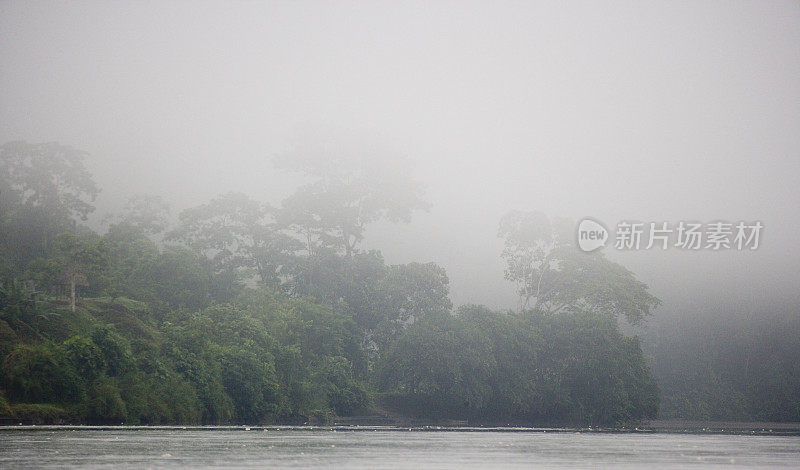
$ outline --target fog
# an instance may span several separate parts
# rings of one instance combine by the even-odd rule
[[[588,215],[613,228],[621,220],[676,223],[683,220],[761,221],[765,227],[760,247],[755,251],[605,250],[608,256],[629,268],[664,301],[653,318],[678,315],[781,312],[797,316],[800,256],[797,225],[800,220],[800,5],[796,2],[501,2],[396,2],[5,2],[0,5],[0,140],[55,141],[90,152],[89,166],[102,190],[91,223],[96,226],[135,192],[162,195],[176,212],[234,189],[277,206],[303,179],[273,167],[272,160],[308,140],[368,153],[380,161],[407,158],[415,178],[423,184],[430,211],[416,213],[409,224],[382,223],[370,226],[363,246],[380,249],[388,262],[435,261],[447,269],[454,304],[477,303],[504,309],[518,306],[513,284],[504,281],[497,228],[500,217],[509,210],[535,210],[576,220]]]

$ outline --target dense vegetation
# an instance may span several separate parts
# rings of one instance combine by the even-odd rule
[[[500,424],[623,424],[657,416],[659,402],[657,386],[646,364],[638,338],[621,334],[619,323],[640,324],[659,303],[629,271],[597,254],[578,253],[563,223],[536,213],[511,213],[501,221],[500,234],[506,241],[507,278],[518,286],[523,305],[519,312],[495,312],[476,305],[452,309],[446,271],[433,263],[386,264],[379,252],[359,249],[366,226],[379,219],[403,221],[425,204],[403,170],[379,171],[361,161],[318,159],[312,152],[277,163],[304,171],[311,181],[275,208],[239,194],[225,194],[182,212],[171,225],[168,207],[158,197],[138,196],[108,222],[108,230],[100,234],[83,225],[99,190],[83,164],[84,153],[60,145],[12,142],[0,150],[0,418],[37,422],[132,423],[282,423],[329,422],[333,417],[384,412],[409,417]]]
[[[397,407],[415,415],[442,418],[460,418],[473,422],[522,425],[534,423],[567,424],[573,423],[608,424],[628,423],[655,416],[658,409],[658,389],[643,359],[638,339],[623,336],[612,318],[598,317],[590,312],[570,312],[554,315],[533,311],[518,315],[493,312],[481,307],[468,306],[460,308],[457,315],[425,319],[409,328],[392,346],[376,371],[377,382],[382,389],[395,392],[387,398]]]
[[[651,370],[659,382],[661,395],[661,417],[667,419],[761,421],[781,421],[800,422],[800,362],[797,355],[800,350],[800,316],[776,313],[751,317],[727,314],[681,319],[654,327],[643,340],[648,353],[652,358]]]

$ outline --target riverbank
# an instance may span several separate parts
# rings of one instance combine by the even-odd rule
[[[265,432],[320,432],[324,431],[331,432],[439,432],[516,433],[597,433],[620,434],[630,433],[647,434],[689,434],[734,435],[791,436],[800,436],[800,423],[724,423],[676,422],[658,421],[633,427],[545,427],[499,426],[435,425],[404,426],[384,425],[349,425],[345,424],[323,425],[289,425],[229,426],[207,425],[171,426],[107,425],[34,425],[28,424],[0,425],[0,432],[35,431],[224,431]]]

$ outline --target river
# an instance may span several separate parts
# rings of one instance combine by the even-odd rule
[[[537,429],[477,430],[397,429],[376,427],[340,428],[287,427],[227,428],[48,427],[44,426],[16,427],[0,427],[0,468],[60,468],[74,466],[94,468],[149,467],[239,468],[244,467],[291,468],[433,468],[452,469],[475,468],[560,468],[577,467],[640,468],[645,466],[649,469],[711,466],[737,468],[800,467],[800,435],[772,435],[615,432],[590,432],[573,430]]]

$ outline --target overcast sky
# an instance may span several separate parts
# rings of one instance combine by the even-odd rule
[[[133,193],[160,194],[178,210],[234,189],[277,205],[300,181],[272,168],[270,158],[287,150],[304,133],[386,149],[375,157],[407,156],[433,207],[404,226],[384,224],[369,229],[366,246],[381,248],[388,262],[435,261],[448,268],[455,304],[474,302],[502,308],[515,306],[514,286],[502,280],[501,243],[496,237],[498,219],[508,210],[540,210],[552,216],[593,217],[612,227],[620,220],[663,221],[763,221],[762,247],[754,252],[620,252],[606,248],[608,256],[628,266],[674,309],[685,298],[758,306],[767,298],[797,312],[800,269],[800,3],[787,1],[625,2],[55,2],[5,1],[0,2],[0,140],[56,141],[91,152],[90,167],[103,191],[97,203],[99,215],[116,209]]]

